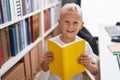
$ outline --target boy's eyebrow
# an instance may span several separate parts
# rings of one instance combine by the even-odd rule
[[[74,23],[80,23],[78,21],[74,21]]]

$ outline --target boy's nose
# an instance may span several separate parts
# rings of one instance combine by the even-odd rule
[[[73,28],[73,24],[71,22],[69,25],[69,28]]]

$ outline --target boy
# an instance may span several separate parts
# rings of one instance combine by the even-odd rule
[[[59,20],[58,19],[59,25],[60,29],[61,27],[62,32],[63,33],[51,39],[54,41],[55,41],[61,45],[64,45],[71,42],[78,40],[82,40],[82,38],[80,38],[76,35],[80,29],[82,29],[83,24],[82,17],[82,13],[81,9],[78,5],[73,3],[70,3],[65,5],[61,8]],[[88,43],[87,41],[85,47],[87,48],[85,48],[86,50],[84,55],[78,57],[80,58],[76,59],[78,63],[79,64],[83,64],[85,67],[91,74],[96,75],[98,72],[98,67],[96,63],[95,58],[93,56],[94,54],[89,44]],[[46,53],[43,58],[43,62],[42,60],[41,66],[43,70],[44,71],[48,71],[49,69],[49,63],[53,61],[54,59],[54,54],[53,56],[52,52],[48,52],[50,51],[46,52]],[[62,80],[57,76],[55,75],[50,72],[49,80]],[[79,74],[70,79],[71,80],[83,80],[83,79],[82,73]]]

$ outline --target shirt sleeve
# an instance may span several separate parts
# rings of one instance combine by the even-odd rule
[[[92,62],[98,63],[97,62],[97,56],[94,54],[92,49],[87,41],[86,40],[85,46],[86,44],[86,46],[85,50],[86,48],[85,53],[89,56],[90,56]]]

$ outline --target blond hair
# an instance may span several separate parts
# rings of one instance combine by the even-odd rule
[[[61,8],[60,13],[60,19],[62,16],[63,15],[67,13],[77,14],[81,19],[83,18],[83,14],[81,9],[80,6],[74,3],[68,3],[66,4]]]

